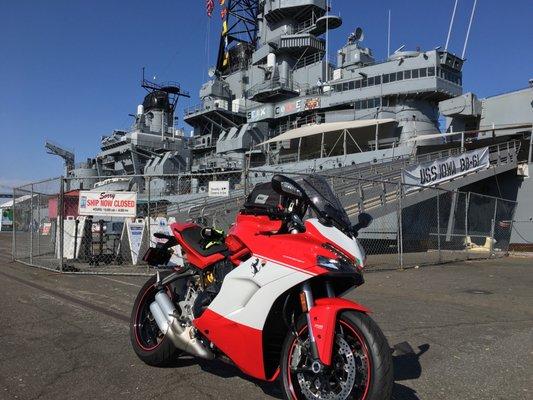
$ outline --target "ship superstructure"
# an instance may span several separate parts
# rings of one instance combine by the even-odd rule
[[[183,130],[175,127],[175,111],[179,97],[189,97],[188,93],[182,90],[179,84],[172,82],[160,84],[144,79],[144,71],[141,85],[147,92],[142,103],[137,108],[136,113],[132,115],[134,122],[129,130],[115,130],[108,136],[102,136],[100,145],[101,151],[94,159],[90,159],[70,170],[68,175],[73,178],[72,182],[73,188],[88,188],[95,184],[100,188],[115,189],[136,189],[141,191],[145,189],[144,176],[156,176],[166,174],[176,174],[188,171],[190,167],[190,152],[188,142]],[[154,178],[153,183],[160,186],[166,192],[172,192],[173,187],[167,187],[169,183]],[[126,175],[133,178],[120,178]]]
[[[221,11],[223,22],[216,65],[209,70],[209,79],[199,90],[200,103],[185,110],[184,121],[194,128],[191,138],[175,127],[175,111],[178,98],[187,95],[177,83],[159,84],[143,79],[141,85],[148,92],[135,114],[132,129],[115,131],[101,140],[101,151],[97,156],[69,171],[71,189],[86,188],[135,190],[147,197],[146,177],[150,176],[150,188],[168,199],[171,195],[176,202],[206,197],[208,180],[217,178],[215,172],[231,173],[231,189],[242,190],[245,184],[240,175],[246,167],[254,167],[253,174],[248,175],[250,185],[265,179],[270,171],[319,171],[337,168],[349,169],[397,160],[416,160],[418,155],[455,147],[464,150],[465,139],[479,147],[494,145],[496,136],[503,135],[521,139],[531,136],[533,87],[485,99],[478,99],[474,93],[463,93],[462,71],[464,59],[442,48],[406,50],[403,45],[384,60],[376,60],[372,50],[365,45],[363,28],[356,28],[339,50],[329,49],[328,38],[342,23],[342,19],[331,12],[327,0],[226,0]],[[532,160],[532,144],[521,149]],[[452,132],[465,132],[463,136],[452,136]]]
[[[254,165],[265,163],[278,163],[293,158],[302,144],[296,141],[259,148],[255,145],[289,130],[312,124],[360,120],[395,120],[395,125],[383,127],[377,141],[375,135],[358,136],[358,132],[349,132],[357,144],[355,149],[329,150],[331,154],[364,152],[395,147],[418,135],[439,133],[439,102],[462,94],[462,72],[463,60],[449,52],[436,49],[429,51],[404,51],[402,47],[383,62],[376,61],[371,50],[362,44],[364,36],[362,29],[358,27],[349,37],[345,45],[337,51],[335,59],[327,56],[326,33],[342,25],[341,17],[330,14],[325,0],[298,0],[270,1],[253,1],[256,24],[248,28],[248,41],[235,39],[230,30],[223,29],[221,43],[235,44],[221,47],[217,67],[211,73],[211,80],[202,86],[200,92],[201,104],[186,110],[185,121],[194,127],[194,144],[202,150],[201,158],[193,157],[193,169],[203,171],[227,167],[226,156],[242,162],[244,154],[249,151]],[[229,1],[228,8],[243,2],[238,1]],[[310,151],[307,158],[316,158],[316,151]]]

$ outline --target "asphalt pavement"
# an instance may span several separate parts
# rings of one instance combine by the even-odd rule
[[[170,368],[150,368],[137,359],[129,344],[128,321],[133,299],[146,277],[129,277],[61,275],[11,262],[9,235],[0,233],[0,399],[271,399],[282,398],[277,383],[269,384],[247,378],[235,368],[220,362],[208,363],[186,358]],[[477,399],[533,399],[533,258],[507,258],[487,261],[466,262],[401,271],[367,273],[365,285],[346,296],[372,308],[373,317],[382,328],[394,350],[395,380],[394,399]]]

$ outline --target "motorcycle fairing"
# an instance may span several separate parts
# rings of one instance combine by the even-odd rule
[[[259,379],[270,379],[266,376],[263,353],[263,328],[275,301],[283,294],[314,277],[325,275],[331,272],[317,265],[317,255],[332,257],[332,253],[323,247],[324,243],[331,243],[342,250],[354,260],[359,254],[356,241],[335,228],[326,226],[315,219],[305,221],[306,231],[298,234],[282,234],[271,231],[272,225],[267,219],[249,215],[239,215],[229,235],[234,235],[250,250],[251,256],[226,275],[219,293],[201,316],[193,321],[194,326],[239,367],[244,372]],[[312,315],[318,319],[311,329],[320,333],[320,359],[330,363],[334,336],[335,318],[340,309],[354,309],[365,312],[366,308],[342,299],[317,299],[316,305],[310,309],[318,308]]]
[[[265,373],[262,344],[263,326],[274,303],[283,293],[316,275],[304,270],[259,256],[255,255],[239,265],[225,277],[220,292],[202,315],[193,321],[194,326],[221,350],[244,372],[254,377],[265,380]]]
[[[238,368],[246,374],[266,381],[263,357],[262,334],[262,330],[256,329],[236,322],[213,311],[207,308],[201,316],[193,321],[194,326],[232,360]]]
[[[320,361],[325,365],[331,365],[336,322],[337,316],[340,311],[347,310],[353,310],[369,314],[370,310],[360,304],[341,298],[321,298],[315,300],[315,304],[309,312],[311,319],[312,330],[316,343]]]

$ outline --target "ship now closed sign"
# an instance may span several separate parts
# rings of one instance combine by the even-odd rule
[[[79,215],[103,216],[118,217],[135,217],[137,208],[137,192],[107,191],[80,191],[78,210]]]

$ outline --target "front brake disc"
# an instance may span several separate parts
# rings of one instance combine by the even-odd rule
[[[302,393],[307,400],[346,400],[353,388],[355,381],[357,372],[355,358],[353,353],[349,345],[341,335],[337,335],[335,342],[338,356],[342,358],[343,364],[342,368],[346,374],[342,379],[338,379],[336,387],[332,388],[331,385],[321,385],[318,375],[310,373],[298,373],[297,377]]]

